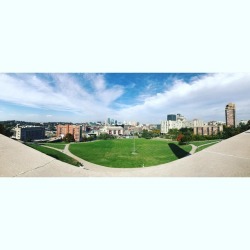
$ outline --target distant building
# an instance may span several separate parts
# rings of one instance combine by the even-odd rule
[[[104,127],[100,129],[100,133],[105,133],[116,136],[120,136],[124,134],[124,128],[120,126],[104,126]]]
[[[199,126],[204,126],[204,122],[201,120],[195,119],[192,121],[187,121],[184,116],[179,115],[179,120],[177,116],[177,120],[175,121],[170,120],[164,121],[161,122],[161,134],[166,134],[168,133],[170,129],[178,129],[178,130],[182,128],[193,128]]]
[[[241,120],[240,119],[239,124],[243,124],[246,125],[248,122],[248,120]]]
[[[222,125],[226,125],[227,124],[223,121],[209,121],[207,124],[207,125],[214,126]]]
[[[235,104],[233,103],[229,103],[228,105],[227,103],[225,110],[226,126],[231,127],[235,127],[236,125],[236,120],[235,113],[236,115],[235,108]]]
[[[168,114],[167,116],[167,120],[170,121],[176,121],[176,115],[174,114]]]
[[[31,141],[39,139],[44,139],[45,137],[45,128],[40,126],[20,126],[18,123],[17,125],[12,131],[14,132],[13,137],[18,140],[27,141]]]
[[[186,119],[183,115],[179,114],[177,114],[176,119],[178,121],[182,121],[182,122],[186,121]]]
[[[168,120],[166,121],[162,121],[161,124],[161,132],[162,134],[166,134],[168,133],[170,129],[178,129],[178,130],[182,128],[183,127],[183,123],[180,121],[174,121]]]
[[[69,133],[73,135],[76,142],[77,140],[78,142],[82,141],[82,126],[80,125],[74,125],[66,124],[64,125],[57,125],[57,134],[56,134],[59,138],[59,136],[63,138],[67,134]]]
[[[218,133],[223,131],[223,125],[214,126],[210,125],[206,125],[208,126],[202,126],[194,127],[193,129],[194,135],[217,135]]]

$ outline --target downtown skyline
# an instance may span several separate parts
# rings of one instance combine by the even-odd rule
[[[120,121],[138,121],[142,123],[158,123],[162,120],[166,120],[167,114],[180,113],[190,120],[196,118],[206,121],[214,120],[225,121],[225,105],[230,102],[236,103],[236,120],[250,119],[250,100],[249,96],[250,90],[250,73],[216,73],[212,74],[198,73],[100,73],[93,74],[75,73],[64,74],[60,73],[52,74],[35,73],[23,74],[1,74],[0,75],[0,120],[21,120],[39,122],[63,121],[70,122],[103,121],[110,117]]]

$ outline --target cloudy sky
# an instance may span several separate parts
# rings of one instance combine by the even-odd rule
[[[250,73],[233,73],[198,74],[190,73],[186,74],[174,73],[169,74],[161,73],[119,73],[97,74],[0,74],[0,121],[7,120],[44,121],[69,121],[76,122],[103,121],[109,117],[119,121],[138,121],[142,123],[159,123],[166,118],[167,114],[174,113],[180,113],[190,120],[196,118],[206,121],[215,120],[225,121],[224,110],[227,103],[232,102],[236,104],[237,120],[250,119]]]

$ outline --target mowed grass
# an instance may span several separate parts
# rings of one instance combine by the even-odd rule
[[[67,163],[76,166],[80,166],[81,164],[79,162],[72,158],[56,150],[55,150],[48,148],[35,144],[26,144],[26,145],[31,147],[39,151],[56,159]]]
[[[52,147],[54,148],[63,150],[65,148],[66,144],[58,143],[44,143],[40,145],[42,145]]]
[[[136,139],[135,142],[136,154],[132,154],[133,150],[133,139],[118,139],[116,140],[108,140],[85,143],[78,143],[70,145],[69,150],[75,155],[83,159],[96,164],[109,167],[120,168],[135,168],[144,166],[145,167],[157,165],[173,161],[179,158],[186,156],[191,149],[190,145],[179,146],[175,143],[166,141],[154,140],[140,139]]]

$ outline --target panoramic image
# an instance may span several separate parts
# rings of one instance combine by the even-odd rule
[[[234,176],[239,177],[250,176],[250,73],[36,73],[0,73],[0,177],[9,177],[120,177],[226,177]]]

